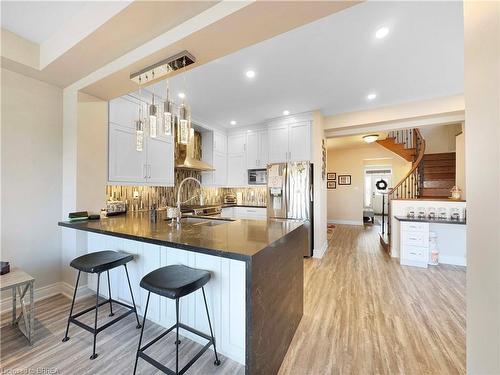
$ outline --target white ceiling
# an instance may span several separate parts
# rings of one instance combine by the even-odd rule
[[[90,14],[99,12],[102,7],[108,7],[114,4],[117,8],[121,7],[118,1],[113,2],[111,1],[9,1],[1,0],[1,23],[2,27],[26,39],[36,43],[40,45],[66,26],[74,18],[84,11]]]
[[[228,127],[231,120],[237,120],[237,126],[251,125],[278,116],[287,108],[292,114],[318,109],[328,115],[396,104],[404,102],[463,93],[463,18],[461,2],[374,2],[360,4],[191,70],[185,76],[179,75],[169,80],[172,92],[186,91],[194,116],[208,125]],[[375,31],[382,26],[389,26],[390,33],[385,39],[375,39]],[[249,82],[244,73],[248,68],[256,71],[256,78]],[[165,83],[155,84],[155,92],[164,96]],[[372,92],[377,93],[377,98],[370,102],[365,97]]]
[[[38,44],[40,44],[51,37],[55,33],[64,26],[68,19],[69,19],[85,7],[85,1],[41,1],[37,2],[31,1],[2,1],[1,6],[1,19],[2,27],[22,37]]]

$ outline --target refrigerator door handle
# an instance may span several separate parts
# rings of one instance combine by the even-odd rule
[[[310,190],[309,188],[310,196],[310,202],[314,202],[314,195],[313,188],[313,184],[310,184]]]

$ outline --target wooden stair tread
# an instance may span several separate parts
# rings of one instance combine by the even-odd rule
[[[455,184],[455,179],[450,180],[449,179],[445,180],[424,180],[423,184],[423,188],[435,188],[451,190],[451,189]]]
[[[434,166],[439,167],[453,166],[454,167],[456,163],[455,160],[423,160],[424,169],[426,167]]]
[[[429,160],[455,160],[456,158],[456,153],[454,152],[451,152],[447,153],[438,153],[428,154],[424,154],[424,158],[423,156],[424,161]]]

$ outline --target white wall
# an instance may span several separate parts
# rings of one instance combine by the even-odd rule
[[[392,186],[399,182],[411,168],[412,164],[378,144],[374,143],[349,148],[331,149],[328,150],[328,173],[345,174],[351,175],[351,185],[339,186],[337,182],[336,189],[329,189],[327,192],[328,206],[328,222],[335,223],[341,223],[359,225],[363,225],[364,189],[364,171],[365,167],[370,165],[391,166],[393,171],[392,180]]]
[[[500,374],[500,195],[500,2],[486,2],[464,1],[465,32],[465,140],[467,176],[466,175],[468,216],[467,241],[468,254],[467,291],[467,373],[472,374]]]
[[[61,256],[60,233],[57,223],[60,219],[61,206],[62,162],[62,89],[2,68],[1,132],[2,152],[1,174],[2,178],[2,199],[1,259],[24,269],[36,279],[35,289],[60,281],[61,273]]]
[[[105,208],[106,198],[107,170],[107,145],[108,113],[108,102],[104,101],[83,93],[79,93],[78,98],[78,146],[77,151],[78,155],[77,176],[77,209],[97,213],[99,212],[101,208]]]
[[[456,148],[456,135],[462,131],[462,124],[454,124],[450,125],[446,125],[423,127],[418,128],[426,142],[425,154],[455,152]]]

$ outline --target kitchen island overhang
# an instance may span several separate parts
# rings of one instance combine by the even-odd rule
[[[277,373],[303,313],[303,254],[308,242],[307,228],[300,221],[284,220],[238,220],[217,226],[183,225],[179,228],[160,218],[155,222],[150,222],[148,213],[135,213],[95,221],[72,222],[59,222],[62,227],[88,232],[87,247],[88,252],[106,249],[125,251],[137,256],[135,273],[132,282],[137,293],[142,293],[138,285],[143,275],[155,268],[169,264],[182,264],[211,270],[214,274],[210,300],[215,318],[217,346],[223,354],[245,365],[246,374],[273,374]],[[173,317],[170,301],[157,300],[158,313],[151,316],[151,320],[164,326],[169,325]],[[200,329],[204,329],[203,318],[196,315],[197,298],[187,299],[183,317]],[[140,298],[138,310],[142,314],[143,305]],[[121,298],[119,289],[111,293]],[[88,286],[94,290],[92,277]],[[127,299],[125,291],[122,296]]]

